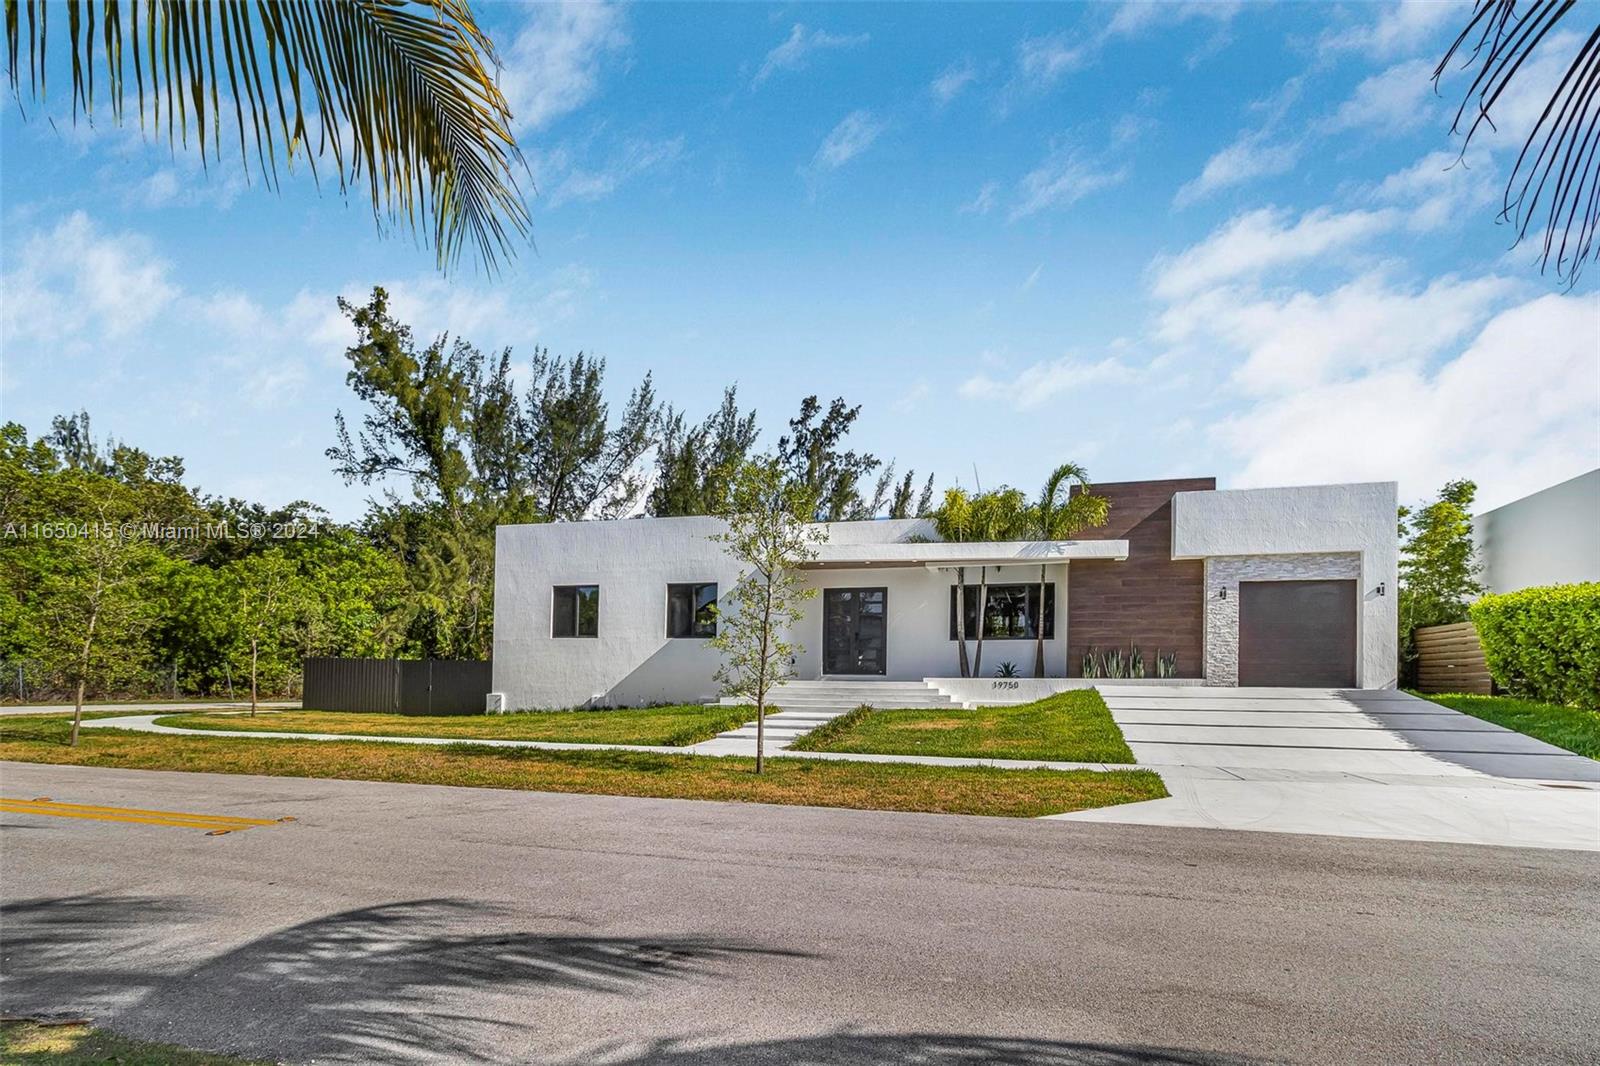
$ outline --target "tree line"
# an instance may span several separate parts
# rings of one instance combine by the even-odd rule
[[[358,410],[337,414],[327,455],[338,476],[371,489],[367,513],[356,523],[335,522],[316,504],[301,499],[280,507],[206,494],[188,482],[181,457],[158,457],[118,440],[96,440],[87,412],[60,416],[37,438],[16,422],[0,429],[0,691],[10,698],[116,694],[288,695],[297,689],[302,658],[315,655],[488,658],[492,645],[494,536],[499,524],[718,513],[740,468],[757,456],[763,431],[730,384],[703,417],[660,402],[647,373],[615,407],[607,400],[606,360],[582,353],[566,358],[538,348],[519,367],[510,348],[489,355],[462,338],[442,335],[423,343],[391,312],[386,292],[376,288],[364,303],[339,302],[356,331],[347,377]],[[934,483],[848,445],[860,406],[808,396],[762,455],[806,500],[815,521],[929,514]]]

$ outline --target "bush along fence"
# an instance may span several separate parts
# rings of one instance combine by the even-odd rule
[[[1515,696],[1600,710],[1600,582],[1530,588],[1506,594],[1484,595],[1469,609],[1479,636],[1490,673],[1501,688]]]
[[[1417,652],[1416,667],[1416,688],[1421,692],[1491,695],[1492,687],[1491,676],[1476,627],[1471,621],[1458,623],[1415,628],[1413,636]]]

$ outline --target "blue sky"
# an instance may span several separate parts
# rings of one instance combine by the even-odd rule
[[[212,169],[107,123],[23,121],[13,106],[0,118],[1,414],[42,432],[52,414],[88,408],[98,430],[185,460],[203,490],[279,503],[302,496],[355,519],[368,490],[341,485],[324,457],[336,409],[357,409],[343,380],[345,328],[333,301],[383,283],[422,332],[450,329],[480,346],[604,355],[617,400],[648,369],[663,398],[699,416],[731,381],[761,414],[768,445],[808,392],[862,404],[854,445],[952,483],[1033,487],[1056,462],[1077,459],[1099,480],[1215,474],[1225,486],[1394,478],[1413,499],[1455,476],[1476,477],[1488,507],[1600,465],[1600,303],[1592,277],[1568,293],[1493,219],[1508,158],[1579,41],[1564,35],[1495,115],[1504,133],[1475,143],[1463,166],[1448,132],[1452,96],[1435,97],[1426,78],[1462,15],[1453,4],[872,5],[526,5],[475,4],[502,51],[503,80],[538,191],[531,201],[536,241],[500,279],[436,273],[431,253],[404,237],[381,239],[365,206],[298,174],[278,195],[249,184],[235,162]]]

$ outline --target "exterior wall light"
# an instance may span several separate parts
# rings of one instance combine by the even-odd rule
[[[1218,594],[1219,599],[1227,599],[1227,588],[1224,586],[1219,589]]]
[[[1382,597],[1386,595],[1386,582],[1380,582],[1376,590],[1376,596]]]

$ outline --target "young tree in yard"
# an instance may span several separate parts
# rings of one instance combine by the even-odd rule
[[[1468,620],[1468,604],[1485,590],[1477,577],[1481,571],[1472,539],[1471,509],[1476,491],[1475,483],[1464,479],[1447,482],[1436,500],[1414,511],[1403,506],[1400,511],[1399,533],[1403,539],[1399,571],[1399,615],[1402,673],[1407,674],[1415,659],[1414,632],[1417,627],[1455,623]]]
[[[1033,509],[1030,522],[1032,535],[1038,539],[1050,541],[1069,539],[1086,528],[1103,525],[1109,516],[1109,501],[1092,493],[1086,471],[1082,466],[1070,462],[1059,465],[1049,476]],[[1036,638],[1034,677],[1045,677],[1044,618],[1046,564],[1041,562],[1039,570],[1039,617],[1035,620]],[[1078,491],[1072,491],[1074,482]]]
[[[264,649],[275,652],[292,626],[308,608],[307,591],[294,563],[277,547],[243,557],[228,566],[226,579],[232,585],[240,649],[248,651],[251,717],[257,715],[261,655]]]
[[[71,684],[74,694],[74,713],[69,745],[77,746],[86,691],[91,682],[112,681],[139,663],[142,639],[153,617],[142,587],[160,560],[160,552],[126,524],[138,522],[137,499],[119,486],[92,485],[99,498],[78,510],[88,525],[84,532],[40,545],[38,600],[43,604],[42,651],[47,662]],[[90,491],[90,483],[81,479],[76,486],[81,494]]]
[[[774,687],[793,676],[793,657],[804,649],[784,636],[803,616],[802,602],[816,595],[816,589],[803,587],[797,566],[816,557],[815,546],[826,538],[823,529],[809,524],[818,502],[811,490],[786,478],[784,468],[775,460],[764,458],[744,463],[733,476],[720,516],[728,523],[726,532],[714,535],[743,569],[733,589],[722,598],[733,610],[718,609],[717,634],[709,642],[724,656],[715,676],[727,695],[744,697],[755,703],[757,727],[756,772],[764,769],[764,718],[768,697]]]

